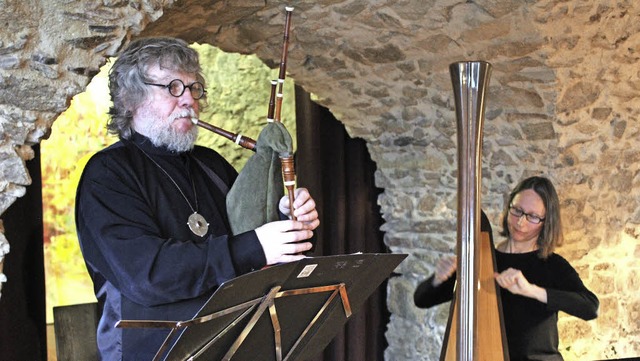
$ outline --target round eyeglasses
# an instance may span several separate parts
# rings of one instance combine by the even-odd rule
[[[162,87],[167,88],[170,94],[175,97],[179,97],[182,96],[186,88],[189,88],[192,97],[197,100],[202,98],[206,92],[202,83],[196,81],[186,86],[180,79],[174,79],[168,85],[150,83],[144,82],[144,84],[154,86]]]
[[[546,219],[533,214],[526,213],[521,209],[517,207],[513,206],[509,206],[509,213],[519,219],[523,216],[525,216],[525,219],[530,223],[534,224],[538,224],[545,220]]]

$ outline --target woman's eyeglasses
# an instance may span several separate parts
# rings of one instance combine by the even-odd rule
[[[521,209],[517,207],[513,206],[509,206],[509,213],[517,218],[522,218],[520,217],[525,216],[525,219],[529,222],[533,224],[538,224],[544,221],[546,219],[545,218],[537,216],[537,215],[526,213]]]

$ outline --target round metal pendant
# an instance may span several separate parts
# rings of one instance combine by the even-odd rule
[[[187,224],[192,232],[198,236],[203,237],[207,233],[209,225],[204,217],[196,212],[195,212],[189,216]]]

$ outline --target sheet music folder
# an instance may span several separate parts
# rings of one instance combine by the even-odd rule
[[[202,360],[303,360],[313,357],[324,349],[347,321],[350,315],[357,312],[366,300],[400,263],[408,255],[404,254],[353,254],[315,257],[280,265],[249,273],[225,282],[210,298],[192,320],[180,323],[178,340],[166,353],[165,361]]]

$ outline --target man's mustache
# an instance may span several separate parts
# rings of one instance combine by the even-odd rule
[[[171,114],[168,119],[169,123],[173,123],[176,119],[185,118],[189,118],[189,119],[197,117],[195,110],[192,108],[188,108],[190,109],[183,110],[179,112]]]

